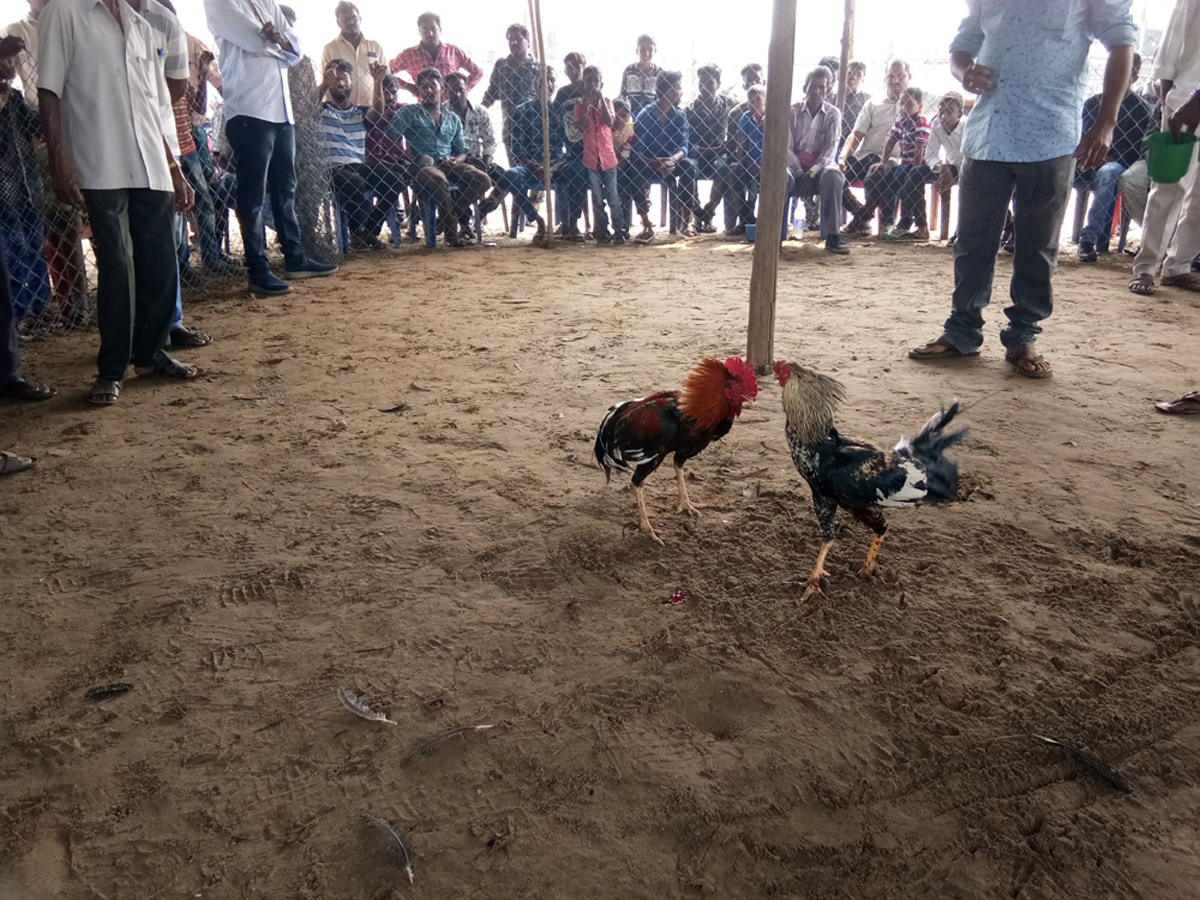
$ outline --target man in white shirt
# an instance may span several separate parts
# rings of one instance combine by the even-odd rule
[[[274,0],[204,0],[208,28],[216,39],[224,89],[225,133],[237,164],[237,213],[242,235],[251,293],[268,296],[289,293],[291,286],[270,272],[263,215],[264,197],[269,187],[275,228],[285,255],[285,278],[291,280],[324,276],[336,271],[336,266],[305,257],[295,207],[296,180],[294,164],[295,141],[287,71],[301,59],[298,39]]]
[[[358,8],[354,3],[341,0],[334,11],[340,31],[339,37],[324,46],[321,63],[321,72],[326,71],[333,60],[341,59],[350,63],[353,69],[350,103],[355,106],[370,107],[373,101],[374,81],[371,72],[371,64],[384,64],[387,60],[380,43],[366,38],[361,31],[361,18]]]
[[[891,158],[883,160],[881,154],[888,137],[899,115],[900,98],[910,81],[910,66],[904,60],[892,60],[885,75],[886,96],[879,100],[870,100],[864,106],[842,150],[840,165],[846,176],[847,186],[844,192],[843,205],[854,216],[844,233],[870,234],[870,217],[880,207],[884,231],[893,224],[895,216],[895,197],[887,198],[885,189],[890,168],[899,162],[899,150],[895,150]],[[853,181],[863,182],[866,204],[859,203],[848,188]]]
[[[1190,166],[1185,175],[1175,183],[1152,185],[1144,214],[1141,248],[1134,261],[1130,290],[1136,294],[1149,295],[1155,292],[1155,275],[1161,269],[1162,285],[1180,287],[1190,291],[1200,291],[1200,273],[1191,272],[1191,262],[1200,251],[1200,190],[1197,186],[1197,151],[1193,148]],[[1164,126],[1200,86],[1200,0],[1178,0],[1171,16],[1156,58],[1152,77],[1161,81]]]
[[[166,352],[177,287],[173,214],[190,208],[193,195],[166,141],[164,74],[184,86],[187,75],[185,53],[178,71],[164,72],[164,49],[147,20],[124,0],[55,0],[40,15],[38,65],[39,103],[55,193],[62,202],[88,210],[98,271],[97,308],[101,339],[97,378],[88,399],[99,406],[115,403],[130,362],[137,374],[193,379],[200,371],[171,358]]]

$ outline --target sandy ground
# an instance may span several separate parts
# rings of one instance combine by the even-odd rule
[[[904,348],[940,333],[952,273],[945,248],[857,245],[848,260],[789,243],[781,266],[777,354],[840,376],[851,394],[840,420],[848,431],[890,442],[954,395],[971,404],[972,435],[960,449],[964,503],[895,514],[875,579],[855,577],[870,536],[849,520],[831,559],[828,591],[801,605],[799,588],[819,545],[808,492],[790,464],[777,386],[764,380],[758,405],[689,467],[700,520],[673,514],[670,470],[651,477],[646,495],[666,548],[628,531],[634,504],[624,481],[607,486],[590,456],[596,425],[611,402],[677,385],[698,357],[743,351],[750,247],[711,240],[636,248],[563,247],[551,253],[501,244],[457,252],[410,249],[351,261],[338,276],[266,302],[231,294],[192,303],[189,317],[218,341],[187,356],[209,372],[192,386],[131,379],[117,408],[85,408],[96,335],[75,335],[28,347],[26,368],[63,390],[45,406],[0,406],[2,445],[41,456],[40,471],[0,481],[0,898],[766,897],[817,898],[1191,898],[1200,892],[1200,518],[1195,470],[1200,422],[1157,415],[1149,403],[1200,386],[1200,304],[1180,290],[1134,298],[1122,260],[1060,267],[1057,310],[1041,343],[1057,374],[1047,383],[1017,378],[1002,361],[994,309],[982,358],[939,368],[905,360]],[[360,824],[370,812],[408,832],[417,852],[413,887]],[[1133,792],[1121,794],[1033,735],[1075,740],[1121,771]],[[350,688],[399,724],[360,722],[337,706],[336,689]],[[408,761],[413,746],[455,725],[496,726]],[[88,703],[90,686],[127,681],[125,695]]]

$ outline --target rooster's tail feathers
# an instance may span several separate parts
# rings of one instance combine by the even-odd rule
[[[632,469],[624,459],[617,445],[615,431],[621,412],[633,401],[627,401],[610,407],[599,427],[594,447],[594,457],[606,475],[606,483],[610,481],[613,472],[620,471],[628,472]]]
[[[966,427],[953,431],[947,431],[947,426],[959,412],[960,404],[956,401],[948,408],[940,411],[932,416],[914,439],[902,441],[901,446],[907,444],[912,455],[924,465],[928,490],[926,501],[933,503],[955,500],[957,495],[958,466],[944,455],[946,450],[964,439],[968,431]]]

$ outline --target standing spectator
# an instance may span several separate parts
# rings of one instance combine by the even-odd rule
[[[918,87],[907,87],[901,97],[901,114],[897,119],[882,153],[884,158],[889,158],[893,149],[899,149],[899,163],[888,172],[887,193],[898,199],[901,212],[899,224],[883,237],[894,240],[915,240],[926,241],[930,238],[927,224],[924,188],[925,157],[930,135],[930,127],[926,118],[922,115],[923,93]],[[910,230],[915,221],[917,228],[916,233]]]
[[[583,162],[584,151],[582,130],[576,122],[573,115],[576,102],[584,95],[583,72],[587,65],[585,54],[576,51],[565,54],[563,67],[568,83],[557,90],[551,108],[552,114],[562,119],[567,151],[567,161],[564,166],[560,183],[564,190],[560,194],[564,199],[561,221],[567,225],[567,235],[582,234],[578,226],[578,219],[583,213],[586,205],[589,185],[587,171]]]
[[[421,40],[418,44],[403,51],[390,62],[391,71],[399,76],[402,71],[412,80],[399,79],[401,87],[415,95],[419,95],[416,77],[427,68],[436,68],[444,77],[459,71],[466,71],[468,90],[473,89],[483,77],[483,70],[477,65],[459,47],[440,41],[441,21],[437,13],[425,12],[418,17],[417,24]]]
[[[755,204],[758,196],[765,131],[766,87],[761,84],[751,85],[747,92],[747,109],[738,125],[735,147],[733,177],[738,190],[737,198],[739,204],[738,217],[744,224],[726,232],[727,235],[746,235],[746,225],[756,224]]]
[[[442,97],[444,86],[443,76],[438,69],[430,68],[417,75],[421,103],[402,106],[392,114],[387,133],[392,138],[405,138],[417,169],[413,179],[437,204],[440,213],[439,228],[444,234],[447,245],[453,247],[469,246],[471,242],[459,234],[459,223],[468,212],[471,204],[483,197],[491,187],[491,181],[485,173],[466,163],[466,147],[461,121],[454,111],[443,106]],[[383,110],[377,104],[376,112],[382,114]]]
[[[33,379],[19,375],[19,343],[10,285],[11,281],[4,263],[9,251],[0,234],[0,396],[35,402],[48,400],[57,393],[54,389]],[[12,468],[12,459],[4,454],[4,460],[0,465],[0,473],[6,474],[20,469]]]
[[[739,223],[738,210],[744,209],[749,201],[745,194],[740,193],[748,182],[744,164],[738,148],[740,127],[746,112],[750,110],[749,93],[755,85],[765,86],[762,64],[750,63],[743,67],[740,73],[744,89],[747,93],[747,100],[733,107],[729,114],[727,147],[730,163],[730,169],[725,194],[725,233],[728,237],[745,235],[744,222]],[[757,186],[758,178],[757,173],[750,181]]]
[[[1191,271],[1191,262],[1200,250],[1200,192],[1197,188],[1197,154],[1194,148],[1187,173],[1176,183],[1152,184],[1144,214],[1141,247],[1134,261],[1130,290],[1136,294],[1149,295],[1155,292],[1154,275],[1162,269],[1162,285],[1180,287],[1190,291],[1200,291],[1200,275]],[[1185,106],[1193,92],[1200,88],[1200,0],[1177,0],[1161,42],[1152,77],[1160,82],[1164,129],[1170,127],[1171,118]]]
[[[200,370],[171,358],[166,351],[178,281],[173,234],[173,213],[191,207],[191,190],[166,144],[162,110],[170,101],[161,94],[165,75],[179,80],[182,93],[187,77],[186,55],[179,71],[163,71],[164,50],[147,20],[123,0],[56,0],[42,12],[39,31],[39,103],[55,191],[63,202],[87,207],[98,272],[97,304],[100,332],[97,379],[87,399],[96,405],[114,404],[131,361],[137,375],[157,375],[183,379],[196,379]],[[150,56],[149,66],[129,65],[133,47]],[[154,0],[142,0],[140,5],[155,8]]]
[[[846,179],[836,164],[836,155],[841,133],[840,112],[827,98],[833,85],[833,73],[825,66],[818,66],[809,73],[804,84],[805,100],[792,105],[789,124],[787,195],[809,200],[816,194],[820,197],[820,230],[829,253],[847,255],[849,248],[840,235],[842,220],[841,199]]]
[[[882,150],[900,113],[900,96],[909,85],[910,71],[908,63],[902,60],[893,60],[888,67],[885,78],[886,97],[878,101],[867,101],[854,124],[854,130],[844,144],[841,155],[841,166],[848,183],[843,199],[845,208],[854,216],[846,229],[847,233],[870,234],[870,220],[878,207],[881,215],[881,234],[893,225],[895,214],[895,198],[887,195],[888,172],[899,161],[897,156],[884,158]],[[858,202],[849,189],[849,182],[862,181],[866,204]]]
[[[538,61],[530,56],[530,35],[527,27],[519,23],[508,26],[506,38],[510,51],[509,55],[498,60],[494,65],[487,89],[481,101],[485,109],[500,100],[502,114],[502,138],[512,166],[511,127],[511,116],[516,107],[535,98],[539,67]]]
[[[226,114],[225,132],[237,165],[237,213],[243,238],[251,293],[269,296],[287,293],[292,287],[275,276],[269,268],[263,211],[264,197],[269,189],[275,229],[283,248],[286,278],[292,280],[328,276],[338,267],[306,257],[296,213],[295,138],[287,69],[301,61],[298,39],[275,0],[257,0],[247,7],[239,0],[204,0],[208,27],[216,39],[222,66]]]
[[[386,166],[368,166],[366,154],[367,131],[371,108],[352,104],[351,97],[354,74],[353,66],[348,60],[334,59],[326,67],[323,80],[317,89],[317,95],[330,97],[322,106],[323,131],[332,184],[347,223],[351,250],[381,250],[385,248],[378,238],[378,234],[405,183],[399,171]],[[388,71],[382,63],[374,63],[381,81]]]
[[[648,34],[642,34],[637,40],[637,49],[638,61],[627,66],[622,73],[620,96],[629,106],[635,121],[642,108],[655,104],[658,78],[663,70],[652,61],[657,48],[655,42]]]
[[[853,60],[848,63],[845,79],[846,84],[845,107],[843,112],[841,129],[842,133],[841,137],[843,144],[853,131],[858,118],[870,97],[868,93],[860,89],[866,73],[866,64],[857,60]]]
[[[1023,377],[1049,378],[1052,366],[1034,347],[1042,321],[1053,313],[1051,279],[1056,262],[1060,233],[1077,158],[1084,169],[1098,167],[1106,159],[1130,72],[1136,30],[1130,12],[1130,0],[1110,0],[1081,7],[1073,0],[1043,0],[1038,7],[968,0],[968,13],[951,45],[951,71],[967,91],[981,95],[966,125],[960,195],[959,232],[954,251],[955,284],[950,315],[941,336],[908,352],[913,359],[936,360],[977,354],[983,342],[983,310],[990,302],[995,261],[1010,200],[1014,203],[1015,247],[1008,325],[1000,334],[1007,362]],[[1109,51],[1101,107],[1094,125],[1081,137],[1080,109],[1086,84],[1087,56],[1095,35]]]
[[[690,154],[696,165],[698,179],[709,179],[712,183],[709,201],[696,209],[696,228],[701,233],[715,233],[712,221],[716,208],[728,191],[731,174],[727,154],[729,118],[735,103],[731,96],[719,94],[722,70],[715,64],[709,64],[697,69],[698,96],[687,108],[691,146]],[[733,202],[726,202],[725,213],[727,227],[733,227]]]
[[[696,206],[696,165],[688,156],[690,145],[690,132],[687,116],[679,107],[682,91],[682,75],[678,71],[660,73],[656,86],[657,100],[653,105],[644,107],[635,117],[635,128],[631,159],[630,182],[633,196],[644,202],[650,183],[656,180],[668,186],[671,198],[670,202],[672,230],[677,230],[688,238],[696,234],[689,221]],[[644,228],[636,239],[644,244],[653,239],[653,229]]]
[[[334,59],[349,61],[352,67],[352,87],[349,100],[352,105],[365,108],[370,106],[373,100],[374,80],[371,73],[371,66],[384,63],[386,57],[380,43],[365,37],[361,29],[361,16],[357,6],[347,0],[340,0],[335,9],[335,16],[340,32],[337,38],[324,46],[321,65],[323,73]]]
[[[214,54],[199,38],[189,33],[187,39],[189,65],[188,96],[189,110],[193,126],[203,128],[208,122],[208,97],[207,90],[211,86],[220,94],[223,88],[219,67]]]
[[[583,158],[593,199],[596,239],[600,243],[624,244],[628,238],[628,228],[624,221],[624,213],[619,197],[617,181],[617,158],[614,147],[612,126],[615,118],[612,103],[602,96],[603,83],[601,71],[595,66],[588,66],[583,73],[585,95],[574,105],[573,118],[582,129],[584,154]],[[608,233],[608,218],[605,214],[604,203],[606,199],[612,218],[612,234]]]
[[[20,39],[25,43],[15,63],[16,74],[20,78],[24,95],[28,104],[37,110],[37,70],[38,24],[40,15],[50,0],[28,0],[29,11],[24,18],[7,26],[0,32],[0,36],[9,36]]]
[[[1104,164],[1092,171],[1078,171],[1075,186],[1086,186],[1092,190],[1091,205],[1086,224],[1080,233],[1078,253],[1080,261],[1088,263],[1096,262],[1098,253],[1107,253],[1120,175],[1144,155],[1146,138],[1155,128],[1155,120],[1152,106],[1131,88],[1139,76],[1141,61],[1140,54],[1134,53],[1129,85],[1121,102],[1111,148]],[[1098,117],[1103,95],[1094,95],[1085,102],[1083,110],[1083,128],[1086,133]]]
[[[18,62],[24,48],[24,39],[10,35],[0,39],[0,231],[5,252],[9,302],[16,319],[42,314],[48,305],[49,296],[47,267],[44,246],[42,197],[43,190],[33,142],[42,135],[37,111],[26,103],[23,92],[12,86]]]

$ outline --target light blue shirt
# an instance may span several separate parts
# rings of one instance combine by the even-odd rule
[[[1073,154],[1081,137],[1082,108],[1086,91],[1087,56],[1093,40],[1099,40],[1107,49],[1136,43],[1137,32],[1130,10],[1132,0],[967,0],[968,13],[950,47],[951,52],[965,51],[991,70],[993,88],[979,98],[966,122],[962,151],[967,158],[1009,162],[1038,162]]]

